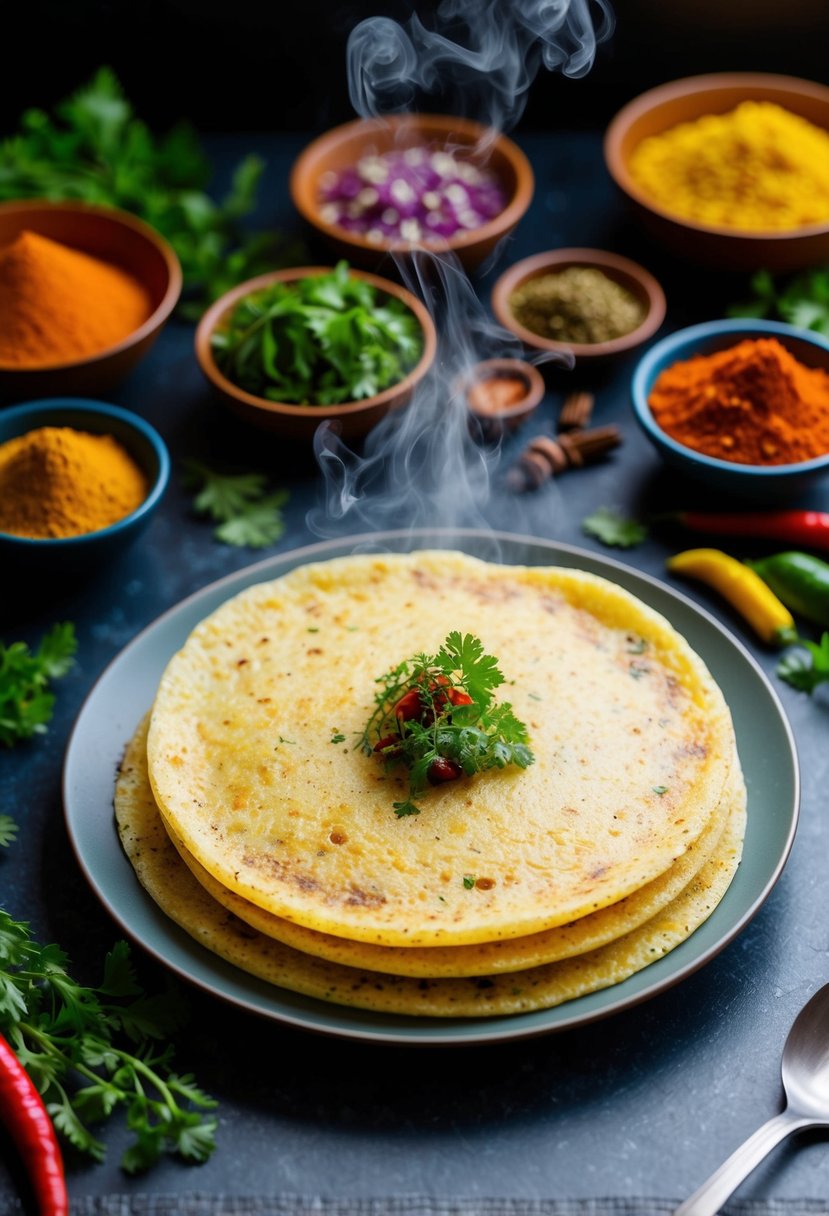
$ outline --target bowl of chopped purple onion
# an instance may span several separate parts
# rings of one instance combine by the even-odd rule
[[[422,250],[455,252],[467,269],[476,267],[515,226],[530,205],[535,180],[528,159],[516,144],[493,129],[467,119],[441,115],[402,114],[352,122],[332,129],[307,146],[293,166],[290,182],[291,197],[300,214],[353,262],[374,266],[384,254]]]

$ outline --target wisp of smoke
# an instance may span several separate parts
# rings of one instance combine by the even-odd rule
[[[436,322],[439,338],[436,364],[407,407],[388,415],[368,436],[361,456],[350,450],[328,424],[318,428],[314,448],[324,479],[324,501],[308,517],[309,527],[320,536],[409,528],[505,528],[540,535],[555,535],[560,499],[552,481],[544,490],[517,498],[504,490],[498,475],[500,447],[481,445],[470,432],[468,409],[456,385],[476,362],[494,355],[521,356],[516,340],[489,319],[459,261],[452,254],[423,251],[395,261],[406,285],[426,302]],[[404,27],[385,17],[368,18],[355,28],[348,42],[348,76],[352,104],[363,118],[411,108],[421,94],[440,92],[448,113],[466,114],[501,131],[520,117],[529,87],[541,65],[581,77],[592,65],[597,43],[609,35],[614,21],[607,0],[593,0],[600,22],[594,29],[588,0],[442,0],[436,14],[437,29],[427,30],[415,14]],[[466,34],[465,42],[453,40],[446,31]]]

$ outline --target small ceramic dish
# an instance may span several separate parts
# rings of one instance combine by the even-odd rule
[[[513,264],[498,278],[492,290],[491,301],[493,312],[501,325],[519,338],[526,349],[555,354],[573,354],[577,362],[587,359],[603,359],[629,351],[647,340],[655,333],[664,319],[666,308],[664,292],[655,278],[637,263],[614,253],[588,248],[564,248],[536,254]],[[510,304],[513,293],[530,280],[563,271],[571,267],[587,267],[595,269],[624,288],[639,301],[643,309],[643,319],[633,330],[612,340],[593,343],[567,343],[540,336],[519,323],[514,316]]]
[[[67,427],[90,434],[113,436],[133,458],[146,476],[148,493],[138,508],[117,522],[96,531],[66,538],[27,538],[0,531],[0,562],[44,573],[75,573],[106,564],[132,543],[147,526],[160,503],[170,476],[170,461],[166,445],[155,429],[138,415],[114,405],[97,401],[67,397],[41,400],[0,410],[0,445],[42,427]]]
[[[357,120],[331,129],[307,146],[293,166],[290,179],[290,193],[297,210],[340,254],[361,265],[375,266],[386,253],[410,253],[411,243],[387,239],[373,242],[365,235],[346,230],[325,218],[320,185],[325,173],[339,172],[356,165],[368,152],[378,154],[424,146],[461,151],[473,164],[491,171],[498,179],[508,201],[499,214],[479,227],[458,232],[439,242],[431,242],[425,247],[435,252],[452,251],[469,270],[478,266],[516,225],[528,208],[534,191],[534,176],[528,159],[514,142],[480,123],[453,116],[424,114],[400,114],[365,120]]]
[[[0,248],[12,242],[23,230],[35,233],[124,269],[142,284],[150,297],[151,312],[147,319],[125,339],[98,354],[75,361],[30,368],[0,367],[0,398],[9,402],[59,394],[81,395],[106,393],[121,381],[148,352],[179,299],[183,278],[178,258],[168,242],[142,220],[119,210],[84,204],[37,200],[0,203]]]
[[[218,367],[212,351],[212,335],[239,300],[276,282],[289,283],[310,275],[330,273],[331,267],[295,267],[266,274],[244,282],[225,294],[209,308],[198,325],[195,340],[196,356],[202,371],[222,401],[248,422],[292,439],[310,441],[322,421],[336,422],[343,437],[350,440],[365,435],[389,410],[400,407],[408,401],[415,387],[427,373],[435,357],[437,341],[435,328],[427,309],[414,295],[399,285],[383,278],[353,269],[349,272],[385,295],[397,298],[413,313],[422,331],[423,349],[418,363],[402,380],[374,396],[357,401],[334,405],[304,405],[272,401],[249,393],[229,380]]]
[[[771,74],[743,73],[722,73],[679,79],[648,91],[629,102],[610,123],[604,139],[604,157],[610,175],[627,198],[644,228],[667,248],[686,259],[724,270],[753,271],[761,267],[774,272],[790,271],[829,260],[829,222],[796,229],[752,232],[704,225],[676,216],[652,201],[631,176],[628,166],[633,149],[645,138],[662,133],[680,123],[691,122],[706,115],[727,113],[746,100],[769,101],[829,131],[829,87],[804,80]]]
[[[495,358],[474,364],[455,386],[455,392],[464,394],[468,408],[482,437],[489,439],[496,439],[514,430],[531,416],[543,399],[545,391],[544,380],[537,368],[526,361],[508,358]]]
[[[632,402],[636,419],[667,465],[710,489],[726,495],[758,502],[785,502],[793,500],[813,487],[829,471],[829,453],[808,461],[782,465],[750,465],[719,459],[699,452],[680,443],[665,432],[656,422],[648,403],[654,383],[662,371],[676,363],[734,346],[745,339],[775,338],[802,364],[829,372],[829,340],[815,333],[772,321],[720,320],[683,329],[656,343],[642,358],[635,371],[632,383]]]

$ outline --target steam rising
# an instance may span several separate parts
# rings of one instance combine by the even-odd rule
[[[613,16],[606,0],[596,0],[600,26],[594,29],[588,0],[443,0],[436,12],[437,25],[466,33],[465,43],[455,41],[443,31],[426,29],[415,13],[405,27],[389,18],[371,17],[357,25],[348,39],[347,60],[350,100],[357,114],[366,117],[418,108],[422,98],[440,92],[444,112],[471,117],[501,130],[510,130],[523,113],[527,92],[541,65],[571,77],[582,77],[591,68],[597,45],[612,33]]]
[[[496,528],[555,536],[560,499],[552,482],[542,491],[517,497],[502,489],[500,448],[481,444],[471,432],[465,398],[457,390],[458,381],[478,361],[495,356],[522,357],[520,345],[488,317],[456,257],[421,250],[412,256],[394,258],[406,286],[425,301],[436,323],[439,338],[436,364],[407,407],[388,415],[367,438],[362,456],[351,451],[328,424],[318,427],[314,449],[325,479],[324,502],[308,515],[308,525],[320,536],[400,528]],[[514,124],[523,112],[527,91],[541,65],[578,78],[591,68],[597,43],[610,35],[614,21],[606,0],[594,0],[600,23],[594,30],[587,0],[443,0],[436,12],[437,29],[427,30],[415,14],[404,27],[387,17],[370,18],[353,29],[347,49],[350,98],[362,118],[420,108],[423,96],[439,93],[442,111],[473,118],[500,131]]]

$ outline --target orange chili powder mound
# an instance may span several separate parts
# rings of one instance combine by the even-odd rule
[[[0,366],[20,368],[42,367],[78,361],[104,351],[126,338],[148,318],[152,310],[148,293],[136,279],[120,268],[32,232],[24,231],[10,244],[0,249]]]
[[[775,338],[747,339],[730,348],[674,364],[660,373],[649,396],[649,406],[658,425],[677,442],[707,455],[738,463],[758,465],[777,465],[806,461],[829,452],[829,374],[822,369],[805,367]]]

